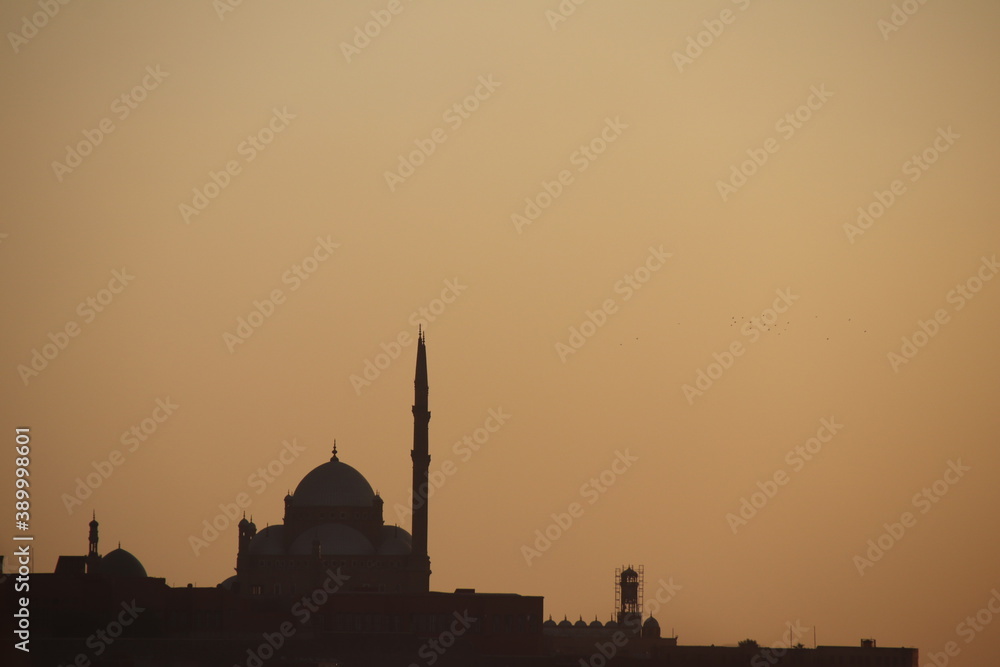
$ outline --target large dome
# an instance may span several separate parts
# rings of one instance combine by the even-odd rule
[[[329,507],[349,506],[354,507],[369,507],[373,505],[375,495],[371,486],[361,473],[352,467],[335,458],[315,468],[304,477],[294,491],[292,502],[296,507],[312,507],[316,506]]]
[[[98,566],[98,573],[105,575],[127,577],[147,577],[147,573],[139,560],[129,552],[119,547],[102,557]]]

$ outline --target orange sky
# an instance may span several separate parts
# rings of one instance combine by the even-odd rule
[[[965,624],[1000,590],[1000,547],[987,511],[996,505],[1000,292],[995,193],[1000,7],[989,1],[785,3],[739,0],[611,3],[550,1],[74,3],[14,1],[0,8],[7,45],[0,64],[5,88],[0,256],[4,326],[2,401],[10,441],[16,426],[32,428],[32,522],[40,571],[51,571],[59,554],[85,554],[88,517],[96,510],[105,553],[119,543],[170,584],[213,586],[234,572],[236,527],[197,550],[189,539],[244,493],[257,526],[281,521],[283,496],[338,443],[341,459],[361,471],[386,500],[386,521],[410,524],[395,508],[409,496],[412,383],[417,324],[425,324],[429,359],[432,470],[443,471],[429,508],[433,587],[545,595],[546,614],[609,618],[616,565],[644,564],[648,598],[671,582],[681,587],[656,615],[684,644],[776,641],[790,621],[816,628],[819,643],[919,646],[925,656],[957,641],[956,665],[985,665],[1000,657],[1000,623],[972,631]],[[82,499],[75,489],[100,468],[111,472]],[[13,454],[0,461],[0,479],[13,480]],[[869,539],[890,548],[868,565]]]

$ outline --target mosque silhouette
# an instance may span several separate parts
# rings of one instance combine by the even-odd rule
[[[0,586],[8,609],[14,609],[18,599],[28,595],[30,614],[28,642],[16,633],[19,620],[8,614],[7,664],[137,667],[244,667],[449,666],[475,667],[532,666],[762,667],[771,665],[805,667],[919,667],[916,648],[880,648],[869,638],[854,647],[803,647],[811,638],[788,634],[784,647],[762,647],[749,640],[726,646],[683,646],[675,636],[662,637],[659,621],[643,611],[644,568],[624,565],[615,571],[615,613],[609,621],[543,620],[543,597],[459,589],[449,593],[430,591],[431,570],[427,539],[429,499],[419,492],[429,488],[429,393],[425,336],[418,333],[412,445],[412,532],[384,524],[383,501],[362,473],[341,460],[335,444],[330,460],[311,470],[285,498],[283,522],[260,530],[245,517],[239,523],[235,575],[213,587],[170,587],[163,578],[149,576],[140,560],[120,546],[100,556],[97,516],[90,521],[87,556],[59,556],[54,573],[31,573],[26,591],[9,575]]]

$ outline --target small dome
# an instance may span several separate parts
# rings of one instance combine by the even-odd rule
[[[620,626],[619,625],[613,618],[606,623],[605,623],[604,627],[607,628],[617,628]]]
[[[412,551],[412,539],[410,534],[403,529],[396,526],[383,526],[380,531],[381,543],[378,550],[378,555],[409,555]]]
[[[581,618],[576,622],[575,622],[573,627],[578,628],[587,628],[587,623]]]
[[[652,628],[659,629],[660,627],[658,621],[654,617],[650,616],[643,624],[643,629],[654,629]]]
[[[119,577],[148,577],[147,573],[139,560],[129,552],[119,547],[102,557],[97,570],[100,574]]]
[[[335,458],[313,469],[299,483],[292,496],[292,505],[299,507],[372,507],[375,495],[371,486],[361,473],[352,467]]]
[[[289,550],[290,555],[312,555],[314,541],[319,540],[322,555],[371,555],[375,553],[375,549],[369,540],[354,528],[338,523],[329,523],[305,531],[296,538]]]
[[[557,627],[562,628],[571,628],[573,627],[571,622],[570,622],[564,617],[563,621],[559,622]]]
[[[557,627],[557,625],[550,615],[549,619],[544,622],[543,624],[543,628],[553,628]]]
[[[250,544],[249,554],[257,556],[265,556],[284,555],[283,542],[283,525],[274,525],[266,527],[255,535]]]
[[[595,629],[599,629],[604,627],[602,623],[595,617],[594,621],[592,621],[589,625],[590,628]]]
[[[624,577],[633,578],[637,578],[638,576],[637,572],[630,567],[621,572],[621,576]]]
[[[217,586],[231,592],[238,579],[236,575],[233,575],[222,582]]]

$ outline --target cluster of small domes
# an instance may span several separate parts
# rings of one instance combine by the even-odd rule
[[[563,620],[557,623],[553,619],[550,614],[550,618],[543,623],[543,629],[554,628],[562,629],[589,630],[617,629],[622,626],[612,618],[607,623],[602,623],[595,617],[589,624],[580,617],[577,622],[570,622],[565,615]],[[649,616],[643,624],[643,629],[659,628],[659,624],[653,616]]]

